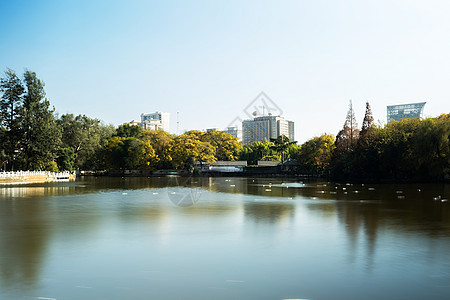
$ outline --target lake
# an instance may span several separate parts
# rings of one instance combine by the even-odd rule
[[[0,188],[0,299],[279,299],[346,299],[450,299],[450,184],[338,184],[330,182],[303,182],[299,180],[256,178],[187,178],[175,177],[153,178],[105,178],[85,177],[73,182]]]

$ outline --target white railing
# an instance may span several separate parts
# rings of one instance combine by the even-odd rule
[[[72,174],[69,172],[60,172],[40,171],[13,171],[11,172],[0,172],[0,178],[16,178],[21,177],[40,176],[53,177],[55,178],[68,177]]]

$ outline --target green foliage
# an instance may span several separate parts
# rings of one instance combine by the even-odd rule
[[[53,172],[59,172],[59,170],[57,162],[53,161],[52,160],[47,168],[48,171]]]
[[[127,123],[121,125],[116,129],[116,133],[115,136],[124,137],[133,137],[137,138],[143,131],[143,129],[139,126],[135,125],[131,125]]]
[[[26,90],[22,112],[23,127],[25,137],[22,144],[23,148],[24,166],[25,169],[35,169],[40,170],[49,168],[56,157],[56,151],[60,145],[61,141],[61,132],[56,123],[54,115],[54,109],[50,107],[50,102],[45,98],[44,83],[36,77],[36,73],[27,70],[24,75]]]
[[[64,114],[57,120],[58,124],[62,131],[62,148],[71,148],[76,157],[73,166],[74,169],[94,170],[104,168],[102,152],[106,145],[107,139],[115,133],[115,128],[111,125],[105,125],[100,120],[90,118],[84,115],[75,116],[72,114]]]
[[[272,142],[270,142],[265,139],[265,140],[258,142],[254,142],[249,145],[245,145],[242,150],[240,154],[240,160],[244,160],[247,161],[248,165],[257,165],[259,160],[280,160],[281,158],[275,149],[275,144]]]
[[[4,166],[10,169],[14,169],[14,163],[17,157],[17,154],[20,148],[20,144],[22,135],[20,114],[21,114],[25,90],[22,82],[13,70],[9,69],[5,73],[5,77],[0,79],[0,91],[3,95],[0,99],[0,137],[2,142],[0,146],[2,162],[7,161]]]
[[[69,147],[65,147],[67,148],[60,148],[57,152],[57,157],[56,161],[58,165],[60,170],[65,171],[74,171],[74,167],[76,156],[77,156],[74,152],[73,148]]]
[[[277,155],[281,158],[281,162],[283,163],[285,159],[285,155],[287,150],[288,150],[289,146],[296,144],[296,142],[290,142],[288,137],[282,135],[275,139],[270,139],[273,144],[270,148],[275,151]],[[270,160],[272,159],[268,159],[266,160]]]
[[[56,157],[56,150],[60,144],[61,133],[56,123],[54,115],[54,109],[50,108],[50,102],[45,98],[44,83],[36,76],[35,72],[25,71],[23,82],[12,70],[8,69],[5,73],[5,77],[0,80],[0,91],[2,94],[0,105],[1,112],[0,115],[1,137],[3,141],[1,147],[2,158],[8,161],[8,168],[13,169],[42,170],[54,169],[54,160]]]
[[[298,155],[298,162],[302,165],[302,169],[312,174],[321,175],[326,174],[329,168],[333,152],[335,149],[334,136],[327,134],[322,134],[321,136],[313,138],[309,140],[302,144]]]
[[[364,138],[364,141],[345,151],[335,151],[333,158],[333,175],[335,179],[364,180],[413,181],[432,181],[448,179],[450,172],[450,152],[449,148],[450,120],[445,114],[437,118],[419,119],[404,119],[399,122],[394,121],[381,128],[373,127]]]

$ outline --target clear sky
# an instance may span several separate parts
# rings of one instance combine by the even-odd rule
[[[357,119],[361,126],[366,101],[370,101],[375,119],[385,123],[387,105],[426,101],[425,117],[449,112],[450,84],[450,1],[443,0],[367,0],[251,1],[91,1],[8,1],[0,0],[0,65],[2,74],[8,67],[20,74],[26,69],[33,71],[46,83],[47,96],[59,114],[70,113],[87,115],[115,125],[139,119],[141,113],[158,111],[171,112],[171,128],[175,132],[178,111],[181,130],[189,129],[224,128],[237,117],[245,117],[243,110],[262,90],[283,110],[285,118],[295,121],[296,139],[301,142],[326,132],[336,134],[344,123],[349,101],[353,101]]]

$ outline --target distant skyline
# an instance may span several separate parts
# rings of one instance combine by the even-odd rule
[[[386,0],[373,1],[359,0],[337,1],[326,0],[246,1],[67,1],[0,1],[0,23],[1,27],[0,60],[2,76],[8,66],[22,76],[25,69],[33,70],[44,83],[48,98],[59,114],[83,114],[117,125],[139,119],[141,113],[160,111],[171,113],[171,133],[176,131],[176,118],[179,111],[180,130],[216,128],[224,129],[239,116],[261,91],[265,92],[282,111],[285,118],[295,122],[296,139],[301,143],[323,133],[336,134],[343,126],[350,98],[360,127],[362,122],[366,100],[371,104],[375,120],[386,124],[386,105],[426,102],[423,117],[434,117],[442,113],[449,113],[450,45],[450,1]]]

